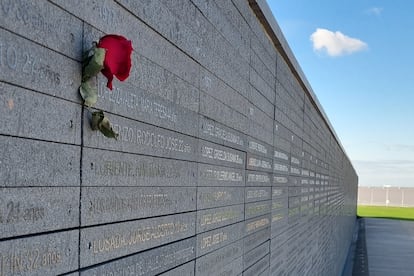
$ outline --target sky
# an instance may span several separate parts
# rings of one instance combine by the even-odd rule
[[[336,132],[359,177],[359,186],[414,186],[414,27],[414,1],[402,0],[348,0],[344,1],[326,0],[266,0],[269,5],[293,52]]]

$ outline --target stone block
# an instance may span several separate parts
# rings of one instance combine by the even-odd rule
[[[19,239],[0,241],[0,270],[3,275],[56,275],[72,271],[78,268],[78,230],[69,231],[42,235]]]
[[[195,212],[190,213],[179,214],[155,218],[145,219],[112,224],[93,227],[81,229],[80,242],[80,254],[81,268],[131,254],[189,237],[195,235]]]
[[[246,171],[246,186],[271,186],[272,184],[272,174],[266,172],[252,171]]]
[[[80,145],[81,141],[81,106],[71,102],[63,100],[43,94],[38,93],[15,86],[0,82],[0,91],[3,91],[0,95],[0,101],[6,104],[0,106],[0,114],[2,114],[0,121],[0,134],[31,138],[66,143],[76,144]]]
[[[245,203],[267,200],[271,199],[272,194],[271,191],[271,187],[246,187],[245,192]]]
[[[249,251],[244,253],[243,260],[243,265],[244,271],[266,255],[269,254],[270,243],[270,239],[268,241]]]
[[[238,205],[234,205],[232,206],[215,208],[202,210],[198,210],[197,214],[196,233],[200,233],[221,227],[238,222],[244,220],[244,207],[243,203]]]
[[[81,60],[82,56],[82,22],[76,17],[71,15],[63,10],[48,2],[43,0],[34,2],[25,0],[20,1],[6,1],[2,2],[2,8],[0,11],[0,25],[2,27],[54,50],[77,60]]]
[[[267,227],[263,229],[252,234],[248,235],[244,238],[244,253],[248,252],[252,250],[261,244],[266,242],[266,241],[270,239],[271,228],[272,227],[268,226]]]
[[[194,161],[196,160],[197,141],[195,138],[157,127],[111,114],[110,118],[113,128],[119,135],[118,140],[105,138],[100,132],[93,131],[88,123],[84,124],[84,145],[90,147],[114,150],[124,152],[135,153],[161,157],[166,157],[170,158]],[[90,120],[85,113],[85,121]]]
[[[244,203],[244,188],[240,187],[198,187],[197,192],[197,210],[232,205],[240,204]]]
[[[81,222],[82,226],[107,223],[128,220],[192,211],[196,209],[196,187],[82,187],[82,195]]]
[[[264,272],[268,267],[269,269],[270,261],[270,254],[268,254],[260,260],[243,272],[243,276],[252,276],[259,275]]]
[[[0,144],[2,149],[0,163],[0,177],[3,187],[44,186],[80,186],[80,168],[79,164],[80,156],[80,148],[76,146],[44,142],[0,135]]]
[[[81,272],[81,275],[128,275],[158,275],[160,273],[175,267],[192,260],[195,258],[195,250],[194,246],[195,242],[195,238],[191,238],[176,242],[153,249],[140,253],[139,253],[122,258],[100,265],[94,267]],[[194,262],[192,266],[186,266],[180,270],[186,272],[191,270],[194,271]],[[164,275],[179,275],[175,272],[170,271]],[[192,275],[186,273],[180,275]]]
[[[81,64],[73,60],[39,45],[33,42],[16,35],[3,29],[0,29],[0,36],[2,40],[0,44],[0,81],[2,81],[18,85],[25,88],[38,91],[53,96],[77,102],[81,102],[78,91],[81,81]]]
[[[217,166],[206,164],[198,163],[198,186],[238,186],[245,187],[245,171],[241,169],[229,168],[230,167]]]
[[[247,152],[251,153],[251,154],[260,156],[268,158],[272,158],[273,154],[273,147],[270,145],[263,142],[252,137],[247,137]]]
[[[246,220],[251,218],[270,213],[271,207],[271,201],[269,200],[265,201],[261,201],[250,203],[245,204],[245,218]]]
[[[209,142],[203,140],[199,140],[198,145],[198,162],[209,163],[215,165],[220,165],[237,168],[243,169],[245,165],[245,160],[246,158],[245,153],[237,150],[222,146]]]
[[[196,259],[196,275],[205,276],[216,275],[216,272],[226,268],[228,264],[237,259],[242,257],[243,251],[243,244],[241,240],[234,243],[228,245],[218,250],[212,252],[201,257]]]
[[[247,169],[249,170],[262,171],[271,173],[273,171],[272,164],[272,159],[259,156],[248,153],[247,154]]]
[[[196,252],[197,258],[210,252],[234,242],[243,238],[244,232],[243,234],[243,230],[244,222],[237,223],[227,226],[206,232],[197,235],[197,248]]]
[[[166,186],[176,187],[197,186],[197,164],[193,162],[160,158],[140,155],[95,149],[85,148],[83,152],[82,165],[83,186]]]
[[[253,233],[268,227],[270,226],[271,220],[270,214],[267,214],[262,216],[250,219],[245,221],[245,235],[249,235]]]
[[[195,274],[195,261],[192,261],[177,267],[164,273],[158,275],[163,276],[184,276],[182,275],[190,276],[194,276]]]
[[[12,188],[0,188],[1,199],[0,200],[0,239],[24,235],[75,227],[79,226],[79,187],[41,187],[37,188],[22,188],[18,189]]]

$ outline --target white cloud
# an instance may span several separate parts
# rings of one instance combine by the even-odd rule
[[[373,7],[369,9],[366,12],[371,15],[380,16],[383,10],[383,8],[379,7]]]
[[[334,32],[326,29],[318,28],[310,37],[310,39],[313,43],[314,50],[319,51],[326,51],[329,56],[340,56],[345,54],[349,54],[363,50],[367,48],[367,44],[359,39],[349,37],[338,31]]]

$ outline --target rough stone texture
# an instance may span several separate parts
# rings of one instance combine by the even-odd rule
[[[322,109],[264,0],[162,0],[158,1],[136,0],[69,1],[59,0],[0,0],[0,193],[0,275],[115,275],[339,275],[352,237],[356,203],[357,176]],[[100,73],[94,85],[98,92],[97,108],[105,111],[119,135],[118,140],[108,139],[91,129],[89,122],[92,111],[82,106],[78,90],[81,80],[82,54],[104,35],[112,33],[125,36],[133,42],[132,67],[129,78],[123,83],[115,78],[112,92],[106,88],[106,80]]]

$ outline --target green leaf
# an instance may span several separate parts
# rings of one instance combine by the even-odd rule
[[[93,56],[89,59],[89,61],[83,70],[82,81],[84,82],[95,76],[104,68],[104,64],[106,49],[102,48],[96,48],[95,47]]]
[[[91,85],[91,81],[85,81],[84,83],[83,81],[80,87],[80,94],[84,101],[84,104],[90,107],[95,105],[97,101],[98,97],[98,92],[96,87]]]
[[[102,111],[97,111],[92,113],[92,117],[91,126],[93,130],[98,130],[105,136],[109,138],[113,138],[117,139],[118,135],[112,128],[111,124],[109,120],[104,114]]]

